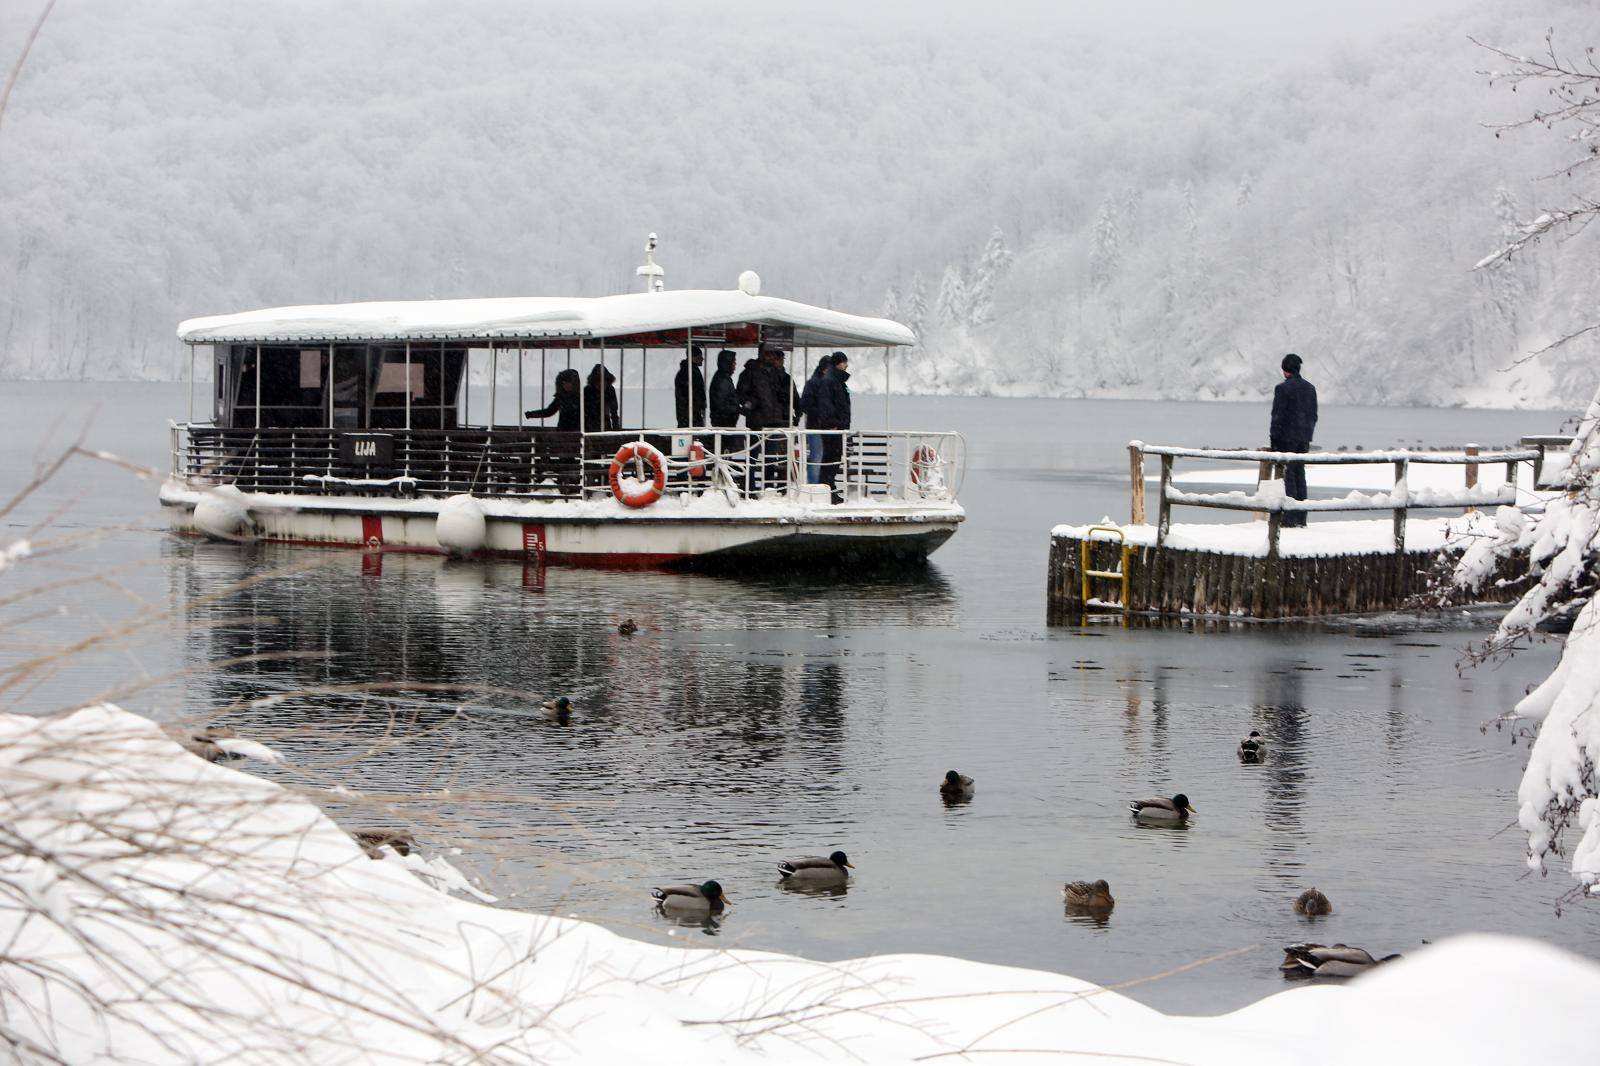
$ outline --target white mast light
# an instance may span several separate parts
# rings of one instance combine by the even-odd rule
[[[652,232],[647,236],[645,263],[636,269],[636,276],[644,278],[644,292],[660,292],[664,290],[664,268],[655,262],[653,254],[658,244],[657,234]]]

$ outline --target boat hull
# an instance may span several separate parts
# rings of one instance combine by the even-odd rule
[[[890,507],[873,504],[805,508],[782,501],[763,501],[716,508],[664,501],[646,512],[627,513],[606,506],[610,501],[556,504],[476,499],[471,505],[483,514],[481,541],[469,550],[447,549],[440,544],[439,517],[450,501],[256,494],[236,497],[249,516],[248,531],[238,539],[372,551],[478,555],[531,560],[541,563],[614,568],[737,568],[786,560],[861,565],[921,562],[954,534],[965,514],[954,502]],[[207,492],[169,481],[160,496],[170,527],[182,534],[208,536],[205,523],[196,521],[195,510]]]

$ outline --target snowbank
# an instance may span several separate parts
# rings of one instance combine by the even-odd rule
[[[1389,492],[1394,484],[1393,467],[1386,462],[1369,465],[1347,464],[1311,466],[1307,468],[1307,483],[1311,490],[1359,490]],[[1419,491],[1435,492],[1453,497],[1465,491],[1464,467],[1413,462],[1408,468],[1406,480],[1415,501]],[[1228,467],[1187,470],[1175,473],[1172,479],[1174,485],[1207,486],[1256,486],[1259,473],[1255,465],[1240,463]],[[1486,463],[1479,467],[1478,490],[1491,493],[1507,485],[1503,463]],[[1521,464],[1516,493],[1517,503],[1536,504],[1549,497],[1551,493],[1534,493],[1531,489],[1531,467]],[[1559,452],[1552,452],[1544,472],[1547,479],[1557,475],[1564,461]],[[1159,473],[1146,473],[1146,481],[1159,483]]]
[[[1280,530],[1280,557],[1318,557],[1393,551],[1393,521],[1386,517],[1380,520],[1333,521]],[[1257,557],[1267,555],[1267,522],[1171,524],[1164,544],[1175,549]],[[1494,518],[1481,512],[1448,518],[1406,520],[1405,543],[1407,551],[1426,552],[1462,548],[1495,535]],[[1097,527],[1119,528],[1131,546],[1154,545],[1157,529],[1151,525],[1118,525],[1107,517]],[[1084,538],[1094,526],[1058,525],[1051,530],[1052,536]],[[1114,536],[1103,532],[1092,534],[1096,540],[1115,540]]]
[[[589,924],[498,909],[442,895],[395,860],[373,861],[310,802],[278,786],[189,755],[154,724],[102,704],[53,718],[0,715],[0,800],[9,847],[0,861],[0,933],[8,961],[0,970],[0,1037],[35,1061],[110,1061],[593,1062],[717,1063],[834,1060],[901,1061],[959,1051],[1003,1053],[1007,1062],[1060,1062],[1073,1055],[1110,1063],[1172,1061],[1193,1064],[1406,1061],[1578,1061],[1592,1051],[1589,1010],[1600,995],[1600,967],[1545,946],[1504,937],[1470,937],[1447,942],[1341,988],[1297,988],[1220,1018],[1175,1018],[1071,977],[926,956],[893,955],[828,965],[776,954],[646,946]],[[1275,966],[1276,953],[1263,946],[1258,964]]]

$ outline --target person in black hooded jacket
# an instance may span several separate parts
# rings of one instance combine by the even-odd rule
[[[849,378],[848,359],[844,352],[834,352],[829,358],[830,367],[819,381],[811,413],[815,427],[822,430],[845,431],[851,428],[851,399],[847,384]],[[844,436],[832,432],[822,435],[821,481],[829,486],[834,503],[842,502],[842,496],[837,486],[844,449]]]
[[[677,426],[681,428],[702,426],[706,424],[707,391],[702,369],[704,358],[703,348],[694,345],[690,356],[681,361],[674,382],[674,391]]]
[[[557,415],[556,430],[575,432],[579,431],[580,376],[578,370],[569,368],[559,372],[555,379],[555,394],[545,408],[524,412],[527,419],[541,419]]]
[[[615,375],[598,362],[592,368],[583,391],[583,407],[584,431],[588,433],[619,431],[621,427],[618,395],[614,387]]]
[[[733,373],[737,362],[735,351],[724,349],[717,354],[717,370],[712,376],[709,387],[710,424],[714,427],[723,428],[736,427],[743,409]]]

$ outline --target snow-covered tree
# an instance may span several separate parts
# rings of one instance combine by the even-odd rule
[[[989,324],[993,317],[993,296],[998,285],[1010,268],[1013,256],[1006,244],[1002,231],[997,225],[992,231],[974,266],[968,291],[968,321],[974,327],[981,327]]]
[[[925,279],[920,271],[915,271],[910,283],[905,311],[905,322],[920,338],[929,319],[929,312]]]
[[[965,321],[968,307],[966,286],[960,267],[952,263],[944,271],[934,309],[936,318],[941,325],[948,326],[958,325]]]
[[[1093,240],[1089,265],[1091,287],[1097,291],[1104,289],[1117,270],[1120,245],[1117,210],[1111,199],[1107,198],[1101,205],[1093,226]]]
[[[1518,794],[1518,823],[1528,836],[1528,865],[1543,872],[1549,855],[1566,856],[1577,887],[1568,898],[1595,897],[1600,880],[1600,638],[1600,460],[1600,390],[1596,390],[1573,443],[1555,472],[1561,490],[1548,495],[1541,512],[1502,507],[1495,517],[1495,534],[1470,547],[1456,566],[1455,583],[1469,592],[1482,586],[1509,559],[1525,556],[1532,584],[1477,653],[1478,658],[1514,652],[1551,623],[1571,623],[1561,658],[1554,672],[1505,717],[1538,724]],[[1578,63],[1560,58],[1547,34],[1545,61],[1489,49],[1514,65],[1508,72],[1484,72],[1512,83],[1545,82],[1558,107],[1501,127],[1496,134],[1534,124],[1575,128],[1572,139],[1583,144],[1583,155],[1563,173],[1593,179],[1594,135],[1600,132],[1600,67],[1595,66],[1591,48]],[[1600,214],[1600,189],[1594,189],[1524,225],[1514,226],[1510,241],[1478,264],[1483,268],[1505,264],[1541,237],[1559,232],[1573,237]],[[1600,322],[1576,327],[1539,351],[1574,344]],[[1502,218],[1514,213],[1515,203],[1498,196]]]
[[[899,320],[901,312],[901,301],[898,287],[891,285],[885,292],[880,311],[881,317],[895,321]]]
[[[1249,204],[1254,194],[1254,177],[1251,171],[1247,169],[1242,173],[1237,186],[1235,200],[1236,207],[1243,207]]]

